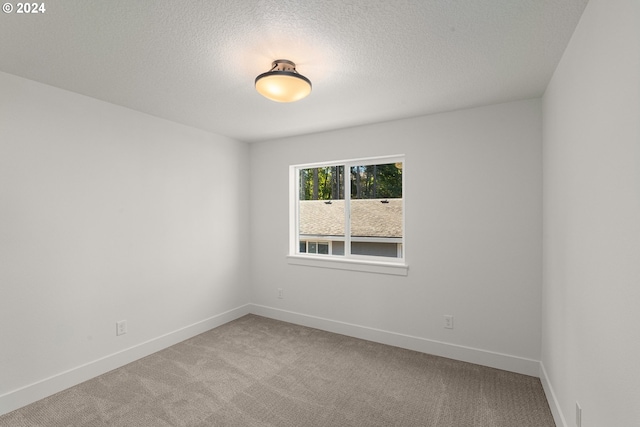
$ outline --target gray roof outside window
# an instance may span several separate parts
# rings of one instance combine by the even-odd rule
[[[402,221],[402,199],[352,199],[351,204],[351,235],[355,237],[380,237],[397,238],[402,237],[403,226]],[[344,235],[344,200],[331,200],[330,205],[326,199],[300,201],[300,216],[299,233],[303,235],[338,236]]]

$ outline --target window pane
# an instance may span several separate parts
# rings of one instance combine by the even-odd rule
[[[327,167],[299,169],[299,182],[300,190],[298,203],[299,221],[298,228],[300,241],[310,239],[344,240],[345,228],[344,183],[344,166],[327,166]],[[308,253],[323,253],[328,254],[328,244],[323,248],[319,248],[314,244],[313,250],[309,242]]]
[[[402,242],[403,219],[402,204],[402,163],[391,163],[387,164],[354,166],[350,168],[351,192],[351,234],[352,240],[351,253],[359,255],[366,255],[396,257],[402,252],[397,249]]]
[[[321,242],[319,243],[318,244],[318,253],[321,254],[329,254],[329,244],[326,242]]]
[[[332,244],[332,255],[344,255],[344,241],[333,241]]]
[[[304,241],[300,241],[299,250],[300,253],[306,253],[306,242]]]
[[[351,190],[351,199],[384,199],[389,198],[398,199],[402,199],[402,163],[388,163],[390,164],[368,165],[354,166],[350,168]]]
[[[351,248],[352,254],[361,255],[377,256],[390,257],[398,257],[398,243],[389,243],[367,242],[352,242]]]
[[[317,253],[317,243],[315,242],[309,242],[308,245],[308,249],[309,253]]]
[[[328,166],[326,167],[300,169],[299,173],[300,185],[300,189],[299,200],[337,200],[344,199],[344,166]]]

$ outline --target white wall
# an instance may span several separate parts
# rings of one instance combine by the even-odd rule
[[[541,105],[539,99],[516,102],[254,144],[250,148],[252,177],[251,190],[252,303],[258,313],[438,354],[538,375],[540,354],[541,232]],[[293,164],[406,153],[406,253],[410,275],[402,277],[289,265],[286,259],[288,247],[288,165]],[[455,315],[455,330],[443,329],[443,314]],[[284,288],[284,299],[276,299],[276,288]]]
[[[543,98],[544,146],[544,242],[543,335],[542,359],[549,386],[555,396],[561,425],[575,426],[575,401],[583,407],[582,427],[640,426],[640,231],[640,3],[636,0],[591,0],[588,5]]]
[[[249,298],[246,250],[248,243],[248,145],[0,72],[0,306],[0,414],[11,409],[197,333],[242,314]],[[115,321],[127,319],[129,334],[115,337]]]

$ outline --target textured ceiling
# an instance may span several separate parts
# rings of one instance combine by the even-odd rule
[[[226,0],[204,1],[152,0],[47,0],[45,14],[0,14],[0,70],[240,140],[251,142],[514,100],[541,96],[564,50],[588,0]],[[255,76],[268,70],[274,58],[295,61],[298,71],[313,82],[313,92],[308,98],[293,104],[274,103],[260,96],[253,88]]]

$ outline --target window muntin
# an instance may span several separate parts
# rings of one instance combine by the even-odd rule
[[[293,194],[297,197],[292,201],[295,210],[292,228],[292,255],[327,256],[341,258],[356,258],[394,262],[404,262],[404,212],[403,183],[404,159],[401,155],[383,158],[376,158],[308,165],[292,166]],[[326,241],[327,245],[320,250],[320,241]]]

